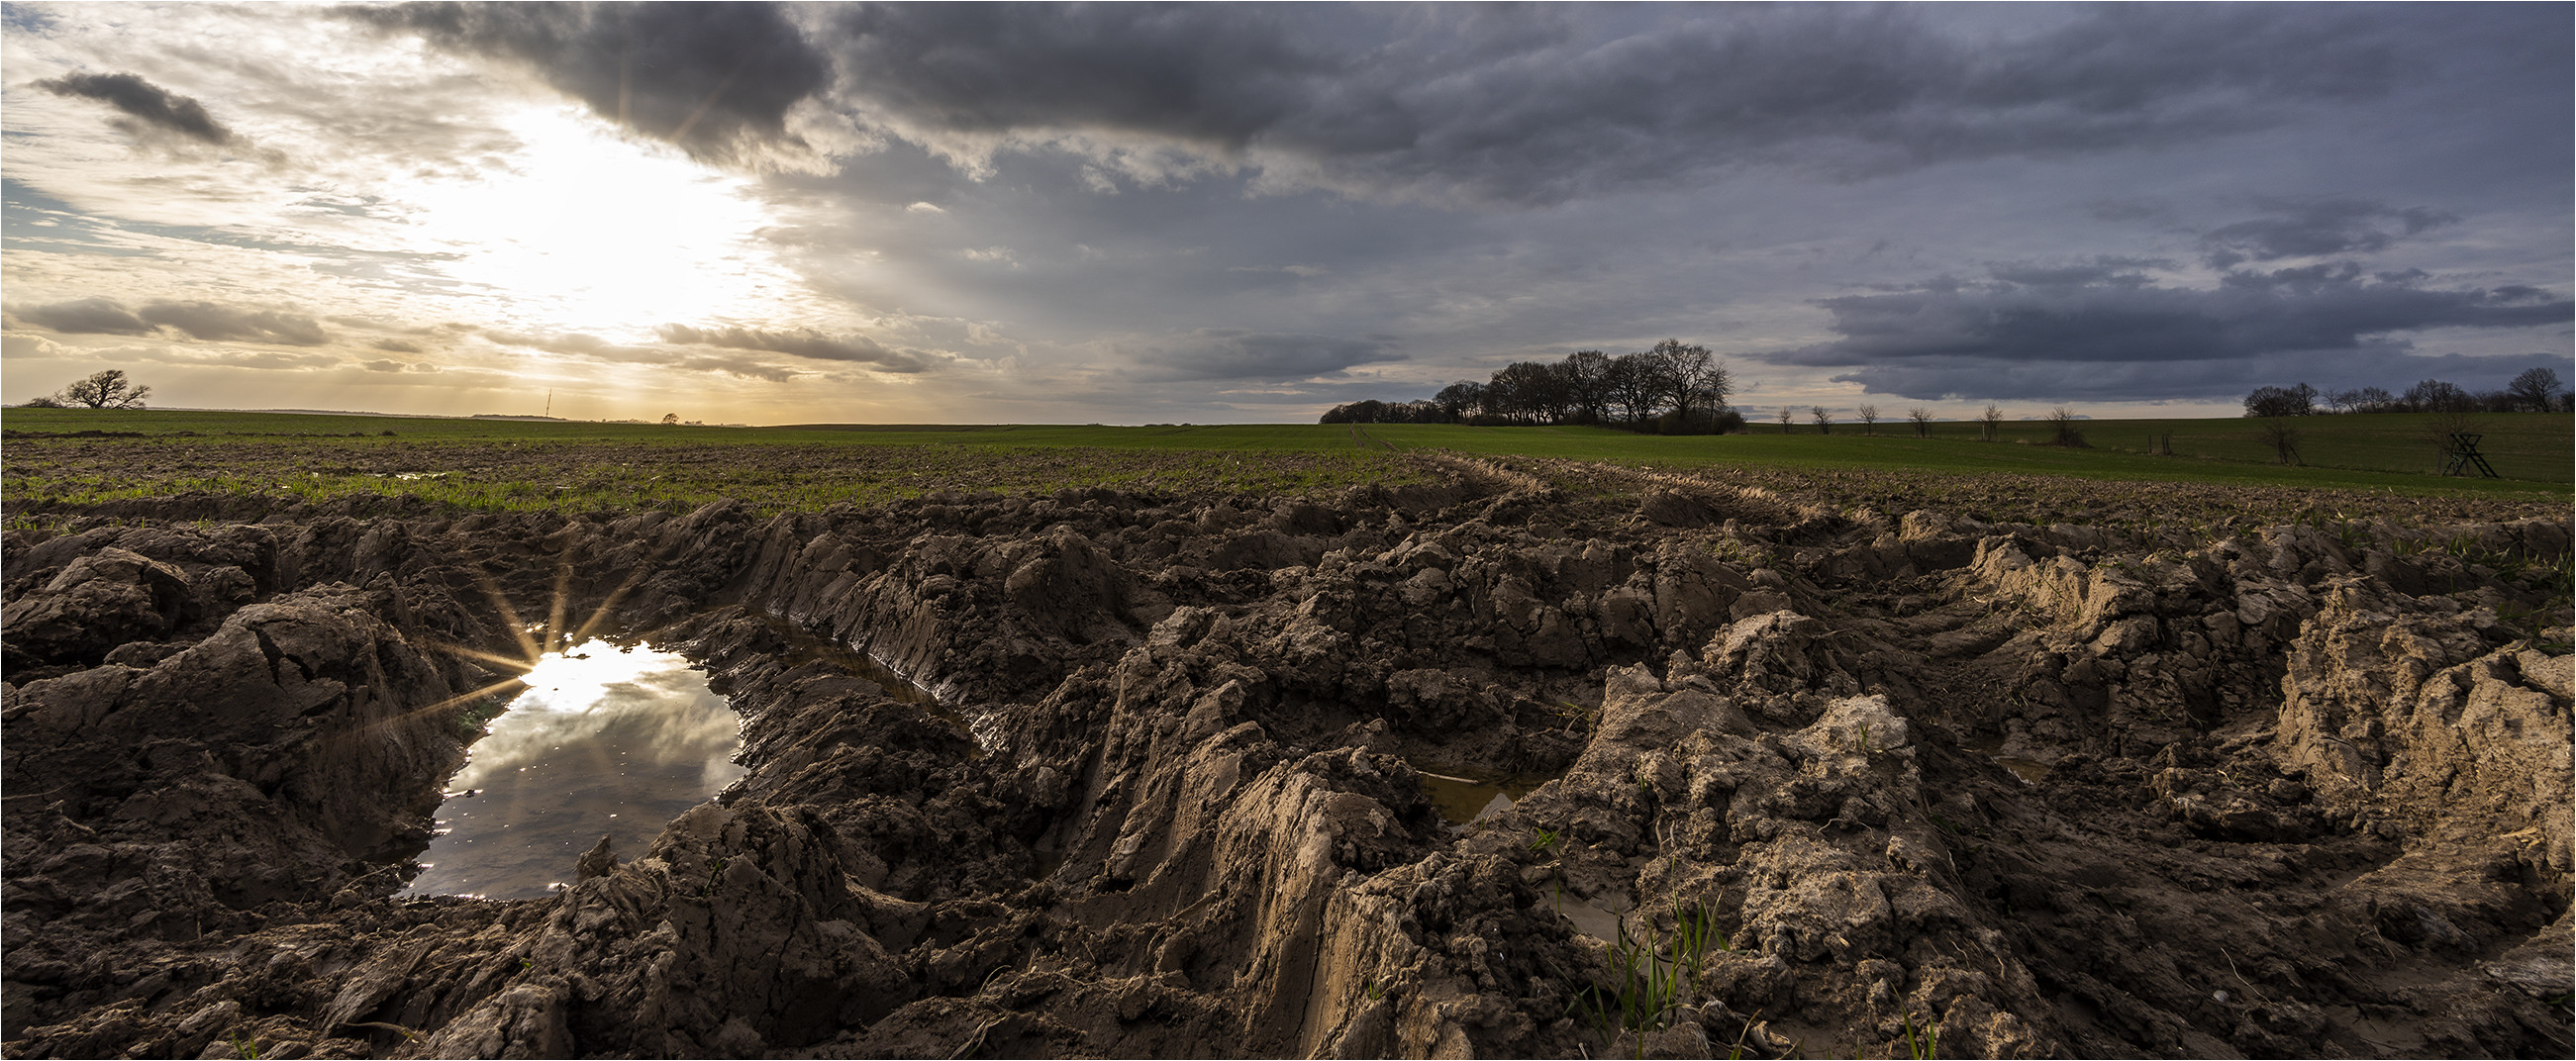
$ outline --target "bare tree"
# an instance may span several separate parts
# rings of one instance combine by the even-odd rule
[[[1907,411],[1907,417],[1913,425],[1917,438],[1928,438],[1933,417],[1930,410],[1920,407],[1915,407]]]
[[[2472,442],[2482,437],[2484,424],[2468,409],[2453,407],[2432,409],[2435,414],[2428,418],[2422,427],[2423,436],[2438,450],[2443,464],[2437,466],[2437,471],[2446,472],[2453,456],[2465,442]],[[2467,440],[2461,439],[2463,435],[2470,436]]]
[[[1818,426],[1820,434],[1830,434],[1830,428],[1832,421],[1831,415],[1828,409],[1820,405],[1811,406],[1811,417],[1814,423]]]
[[[2054,407],[2047,418],[2053,430],[2052,445],[2071,448],[2089,448],[2080,430],[2075,427],[2076,417],[2066,406]]]
[[[1570,395],[1578,423],[1595,423],[1601,419],[1611,401],[1609,379],[1612,358],[1600,350],[1580,350],[1569,355],[1556,367]]]
[[[1793,406],[1782,406],[1778,414],[1778,419],[1782,426],[1784,434],[1789,434],[1796,412]]]
[[[1864,424],[1864,434],[1874,435],[1874,426],[1880,417],[1880,412],[1874,404],[1864,404],[1858,407],[1857,413],[1858,417]]]
[[[1469,380],[1455,382],[1439,391],[1434,399],[1451,422],[1465,421],[1471,410],[1479,409],[1483,403],[1486,384]]]
[[[2343,396],[2354,413],[2377,413],[2394,411],[2398,399],[2383,387],[2366,386],[2345,392]]]
[[[2475,411],[2475,400],[2465,389],[2446,381],[2429,379],[2418,382],[2405,393],[2404,400],[2416,412],[2445,412],[2468,413]]]
[[[1661,400],[1675,412],[1675,419],[1686,431],[1695,408],[1717,409],[1723,406],[1731,388],[1731,379],[1723,364],[1713,360],[1711,353],[1705,346],[1681,343],[1677,338],[1660,342],[1646,355],[1657,368],[1656,378],[1662,389]]]
[[[2261,436],[2266,444],[2275,450],[2278,463],[2285,465],[2298,465],[2303,463],[2299,451],[2301,431],[2292,417],[2284,415],[2264,418]]]
[[[2513,378],[2507,389],[2516,408],[2524,411],[2547,412],[2553,408],[2561,386],[2557,373],[2547,367],[2534,367]]]
[[[1658,375],[1659,366],[1646,353],[1632,353],[1612,358],[1607,373],[1605,384],[1610,402],[1621,407],[1632,427],[1642,429],[1655,412],[1662,389]]]
[[[133,386],[123,370],[110,369],[101,371],[67,386],[54,397],[64,406],[77,405],[93,408],[140,409],[145,407],[144,399],[150,394],[150,386]]]
[[[2315,388],[2303,382],[2291,387],[2265,386],[2256,388],[2243,401],[2247,416],[2271,417],[2313,414],[2317,392]]]
[[[1999,440],[2001,424],[2005,416],[1997,405],[1990,403],[1981,414],[1982,440],[1990,442]]]

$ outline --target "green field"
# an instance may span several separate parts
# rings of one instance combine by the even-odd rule
[[[1594,462],[1644,471],[1710,473],[1839,505],[1884,507],[1971,496],[1976,510],[2042,520],[2084,512],[2083,482],[2189,492],[2209,511],[2261,494],[2265,511],[2353,508],[2350,497],[2407,497],[2456,505],[2484,501],[2561,512],[2576,474],[2574,416],[2537,414],[2483,416],[2484,450],[2504,479],[2443,478],[2430,473],[2438,458],[2421,415],[2314,417],[2301,420],[2306,466],[2277,465],[2249,420],[2082,421],[2091,449],[2044,445],[2046,424],[2006,423],[2000,442],[1978,441],[1975,423],[1935,423],[1931,438],[1914,438],[1910,424],[1781,432],[1774,423],[1742,435],[1658,437],[1597,428],[1430,425],[891,426],[817,425],[751,428],[261,413],[12,409],[0,415],[0,495],[14,515],[185,493],[286,495],[311,500],[347,495],[411,495],[466,509],[604,511],[638,507],[680,508],[731,495],[771,510],[877,503],[943,491],[1037,494],[1090,486],[1172,493],[1205,490],[1281,493],[1432,476],[1410,453],[1450,453],[1504,460],[1570,484],[1583,477],[1549,461]],[[2144,453],[2151,436],[2171,434],[2173,457]]]

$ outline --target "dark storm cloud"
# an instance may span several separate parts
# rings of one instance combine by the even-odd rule
[[[2104,7],[2035,34],[1992,38],[1935,31],[1916,9],[1659,8],[1633,12],[1585,8],[1249,9],[1240,7],[894,5],[853,8],[831,24],[827,45],[840,56],[853,102],[902,135],[970,152],[977,137],[1062,142],[1118,165],[1118,154],[1174,149],[1266,169],[1270,178],[1366,193],[1428,192],[1525,203],[1557,202],[1612,187],[1692,185],[1733,166],[1781,163],[1853,178],[1955,159],[2072,154],[2147,147],[2272,126],[2309,103],[2371,98],[2411,75],[2398,46],[2418,30],[2383,12],[2343,8]],[[2547,23],[2547,12],[2485,14]]]
[[[155,330],[153,325],[142,320],[117,301],[104,298],[87,298],[39,306],[14,308],[10,312],[23,321],[61,333],[126,335],[133,336],[146,335]]]
[[[1153,381],[1268,381],[1291,382],[1337,373],[1357,365],[1403,361],[1406,356],[1392,351],[1389,339],[1355,339],[1313,334],[1256,332],[1238,329],[1198,329],[1178,341],[1135,355],[1137,379]]]
[[[730,349],[782,353],[810,359],[870,364],[880,371],[903,373],[922,372],[931,366],[914,352],[892,350],[865,336],[834,337],[810,330],[775,332],[735,327],[708,329],[672,324],[658,327],[657,332],[665,342]]]
[[[246,341],[298,346],[319,346],[330,339],[314,318],[301,314],[267,310],[250,310],[203,301],[164,301],[147,304],[138,311],[139,318],[154,325],[170,328],[202,341]]]
[[[785,114],[797,102],[829,86],[831,65],[773,5],[752,3],[543,3],[521,4],[413,3],[386,8],[352,7],[338,9],[343,16],[386,31],[415,33],[442,51],[525,64],[556,89],[584,102],[595,113],[681,147],[700,159],[737,162],[762,144],[797,142],[785,129]]]
[[[228,128],[214,119],[197,100],[174,94],[132,73],[92,74],[83,73],[36,81],[32,84],[56,95],[91,99],[106,103],[135,120],[119,123],[120,127],[139,134],[167,133],[217,146],[235,144],[239,138]]]
[[[2201,241],[2211,265],[2225,269],[2245,262],[2372,252],[2385,249],[2404,237],[2460,220],[2458,216],[2422,208],[2395,209],[2374,200],[2334,199],[2308,202],[2269,201],[2262,204],[2273,216],[2234,223],[2206,232]]]
[[[1991,267],[1990,273],[1996,280],[2014,284],[2045,286],[2107,285],[2125,287],[2141,286],[2153,281],[2141,269],[2171,269],[2175,263],[2165,259],[2100,256],[2088,264],[2058,265],[2027,263],[2007,263]]]
[[[2395,371],[2418,359],[2398,333],[2444,327],[2510,328],[2566,324],[2576,304],[2533,288],[2447,289],[2421,286],[2415,273],[2366,276],[2358,265],[2347,262],[2262,272],[2232,271],[2213,289],[2166,287],[2122,277],[2075,283],[2017,283],[2002,269],[1993,282],[1934,281],[1916,290],[1822,299],[1839,340],[1760,357],[1775,364],[1856,369],[1833,379],[1863,384],[1867,391],[1927,399],[1951,395],[2046,398],[2058,397],[2191,398],[2223,394],[2241,382],[2246,366],[2315,366],[2301,374]]]

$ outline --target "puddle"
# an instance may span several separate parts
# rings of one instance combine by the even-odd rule
[[[2051,764],[2026,757],[2001,754],[2006,742],[2001,738],[1987,738],[1963,743],[1967,749],[1981,754],[2013,774],[2026,785],[2039,785],[2052,768]]]
[[[1441,817],[1453,827],[1463,827],[1490,814],[1509,809],[1519,799],[1545,782],[1541,780],[1513,778],[1478,779],[1434,772],[1416,765],[1415,769]]]
[[[452,795],[439,807],[437,835],[419,859],[423,868],[405,895],[469,895],[497,899],[540,897],[574,877],[576,860],[607,834],[620,861],[641,856],[668,821],[712,796],[745,773],[731,761],[740,745],[740,719],[685,657],[646,646],[625,647],[597,639],[546,658],[525,676],[528,687],[491,723],[447,788]]]
[[[2026,758],[1999,755],[1990,757],[1994,762],[2015,774],[2026,784],[2038,785],[2047,775],[2051,768],[2049,764]]]

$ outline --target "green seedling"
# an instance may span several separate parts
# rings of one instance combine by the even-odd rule
[[[1919,1061],[1937,1057],[1939,1022],[1935,1020],[1928,1022],[1922,1030],[1918,1033],[1909,1013],[1904,1016],[1904,1033],[1911,1057]]]
[[[1554,871],[1551,875],[1552,902],[1555,911],[1561,915],[1562,911],[1563,871],[1561,856],[1562,837],[1555,830],[1539,829],[1529,845],[1531,850],[1554,855]]]
[[[228,1038],[237,1058],[246,1059],[257,1059],[260,1055],[255,1037],[247,1037],[235,1031]]]
[[[1692,986],[1697,989],[1712,943],[1717,951],[1732,951],[1731,943],[1725,933],[1716,928],[1715,910],[1705,902],[1685,906],[1676,900],[1674,909],[1675,933],[1671,945],[1672,956],[1686,971]]]
[[[1604,947],[1618,978],[1615,988],[1590,987],[1576,996],[1574,1003],[1607,1044],[1623,1033],[1635,1035],[1641,1057],[1645,1033],[1665,1026],[1685,996],[1685,981],[1694,990],[1708,941],[1723,938],[1712,928],[1713,914],[1703,906],[1694,910],[1675,934],[1661,939],[1641,939],[1631,935],[1624,921],[1619,925],[1618,940]]]

